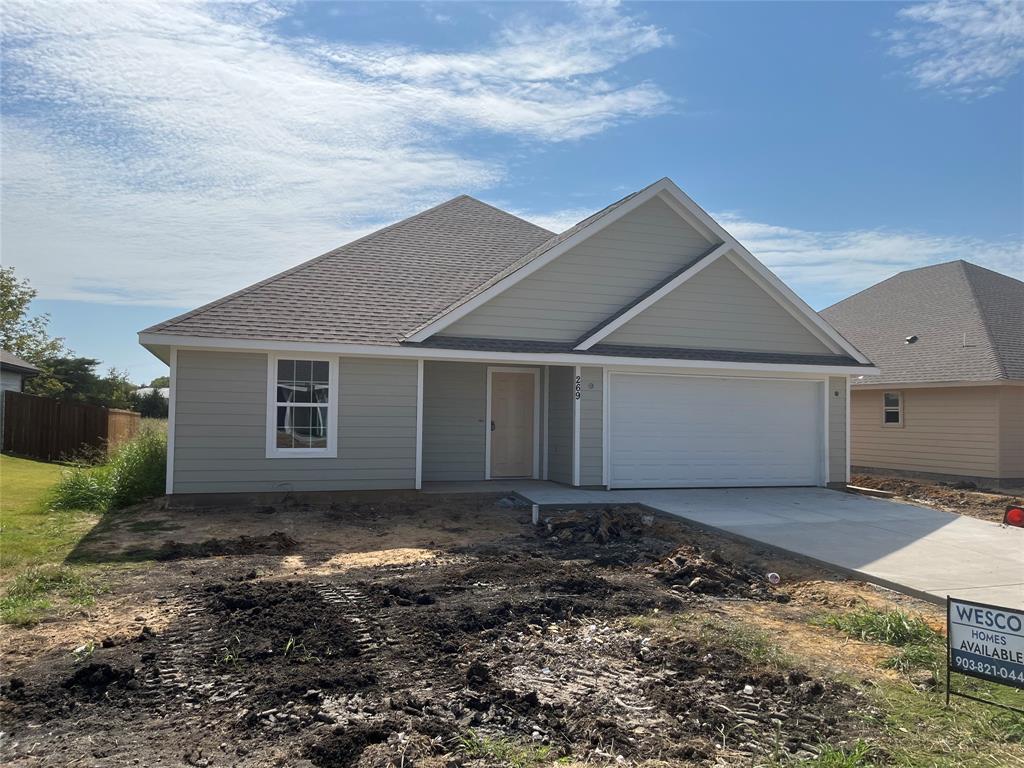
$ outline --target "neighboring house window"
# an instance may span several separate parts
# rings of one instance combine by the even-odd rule
[[[270,356],[268,372],[268,424],[267,457],[333,457],[337,455],[337,405],[338,397],[337,374],[337,359],[320,359]]]
[[[902,392],[883,392],[883,426],[902,426],[903,422],[903,413]]]

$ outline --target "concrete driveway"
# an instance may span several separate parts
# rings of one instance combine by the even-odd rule
[[[869,581],[936,602],[944,602],[946,595],[1020,609],[1024,607],[1024,530],[899,502],[815,488],[686,489],[621,491],[584,491],[544,482],[513,483],[512,490],[540,505],[573,505],[635,502],[707,526],[821,562],[857,575]]]

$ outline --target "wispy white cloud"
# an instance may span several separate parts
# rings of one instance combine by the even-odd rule
[[[4,3],[3,257],[32,279],[45,297],[181,305],[204,300],[276,271],[451,194],[488,188],[504,178],[503,161],[452,139],[472,133],[541,142],[578,139],[618,123],[668,108],[669,98],[652,83],[619,83],[615,68],[632,57],[668,43],[668,37],[612,4],[558,9],[571,20],[545,27],[524,17],[507,21],[491,39],[466,52],[349,48],[311,36],[295,39],[274,32],[292,10],[282,3],[230,4],[136,0],[100,4],[12,1]]]
[[[910,75],[920,87],[938,89],[964,98],[980,98],[1001,90],[1006,80],[1018,75],[1024,62],[1024,4],[1019,0],[939,0],[909,6],[900,10],[897,15],[904,24],[884,34],[891,44],[890,53],[908,61]]]
[[[1024,280],[1024,246],[1017,237],[997,240],[868,229],[838,232],[805,230],[753,221],[735,213],[721,213],[714,216],[728,231],[790,286],[819,309],[902,271],[957,259],[962,259]]]

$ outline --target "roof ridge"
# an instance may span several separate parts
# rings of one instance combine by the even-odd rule
[[[364,242],[464,199],[476,200],[468,195],[462,194],[448,200],[376,230],[319,255],[306,260],[288,269],[251,284],[227,295],[144,329],[140,333],[160,331],[187,319],[197,316],[226,302],[266,286],[306,268],[351,247]]]
[[[557,234],[525,218],[512,213],[480,199],[467,194],[464,194],[455,199],[464,198],[489,208],[504,215],[511,217],[528,224],[536,228],[549,233],[553,236]]]
[[[998,374],[996,378],[1010,378],[992,332],[988,318],[983,306],[981,297],[966,267],[969,266],[977,268],[977,266],[960,259],[959,264],[964,279],[973,298],[973,306],[978,315],[988,343]],[[997,274],[993,270],[987,270]]]

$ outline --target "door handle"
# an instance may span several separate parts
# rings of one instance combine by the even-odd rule
[[[490,430],[491,432],[495,431],[495,422],[492,420],[490,423]]]

